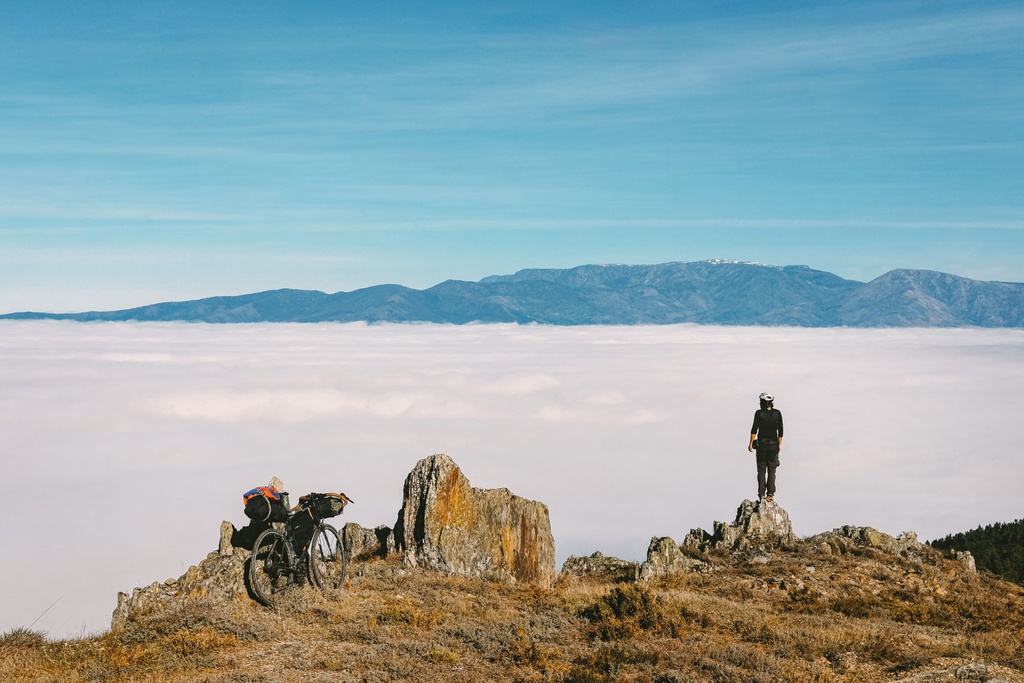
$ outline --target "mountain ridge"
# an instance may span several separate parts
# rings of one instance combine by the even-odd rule
[[[776,266],[750,262],[710,260],[647,265],[591,264],[565,269],[524,269],[508,275],[492,275],[477,281],[447,280],[421,290],[394,284],[380,284],[347,292],[328,293],[317,290],[279,289],[246,294],[157,303],[121,310],[72,313],[19,312],[0,315],[0,319],[60,319],[80,321],[178,321],[220,323],[263,322],[321,322],[532,323],[558,325],[714,324],[816,327],[1024,327],[1024,283],[980,281],[931,270],[895,269],[865,283],[801,265]]]

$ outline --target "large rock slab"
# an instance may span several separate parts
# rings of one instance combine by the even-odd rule
[[[396,547],[407,566],[431,568],[449,573],[531,583],[549,587],[555,581],[555,552],[548,511],[544,504],[522,498],[505,489],[474,489],[454,461],[448,455],[438,454],[419,461],[405,480],[403,502],[394,533]]]

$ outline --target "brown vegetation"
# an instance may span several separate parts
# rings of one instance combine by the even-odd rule
[[[32,630],[18,629],[0,636],[0,680],[69,682],[102,681],[206,681],[210,683],[350,681],[545,681],[573,683],[705,681],[863,683],[932,674],[927,680],[954,680],[954,670],[974,662],[970,680],[1024,681],[1024,588],[991,577],[973,575],[927,551],[927,557],[914,559],[869,550],[835,555],[800,543],[795,551],[777,553],[764,563],[725,556],[710,557],[716,570],[705,574],[687,574],[650,585],[565,578],[550,590],[406,570],[390,559],[367,563],[343,591],[326,596],[309,589],[295,589],[274,612],[243,598],[227,604],[197,599],[154,613],[133,616],[121,631],[76,640],[52,641]]]

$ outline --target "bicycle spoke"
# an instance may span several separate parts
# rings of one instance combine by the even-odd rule
[[[309,556],[310,565],[309,570],[311,582],[321,590],[338,588],[342,586],[344,581],[347,563],[342,543],[338,532],[329,525],[322,525],[315,532],[311,544]]]

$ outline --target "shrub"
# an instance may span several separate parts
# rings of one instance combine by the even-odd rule
[[[654,592],[642,584],[632,584],[616,587],[592,605],[582,610],[582,616],[593,624],[595,635],[605,641],[629,638],[634,638],[644,632],[650,632],[678,637],[681,630],[678,620],[668,617],[663,606]]]
[[[573,666],[562,679],[563,683],[610,683],[624,679],[625,669],[637,666],[655,667],[661,662],[662,654],[654,649],[647,648],[637,643],[626,643],[600,647],[577,659]]]
[[[499,658],[516,666],[524,666],[544,672],[558,670],[560,666],[560,661],[564,654],[560,649],[538,642],[529,636],[524,628],[518,625],[515,629],[515,636],[501,652]]]
[[[41,631],[33,630],[26,628],[15,628],[0,635],[0,652],[8,648],[31,649],[43,647],[47,642],[45,633]]]

